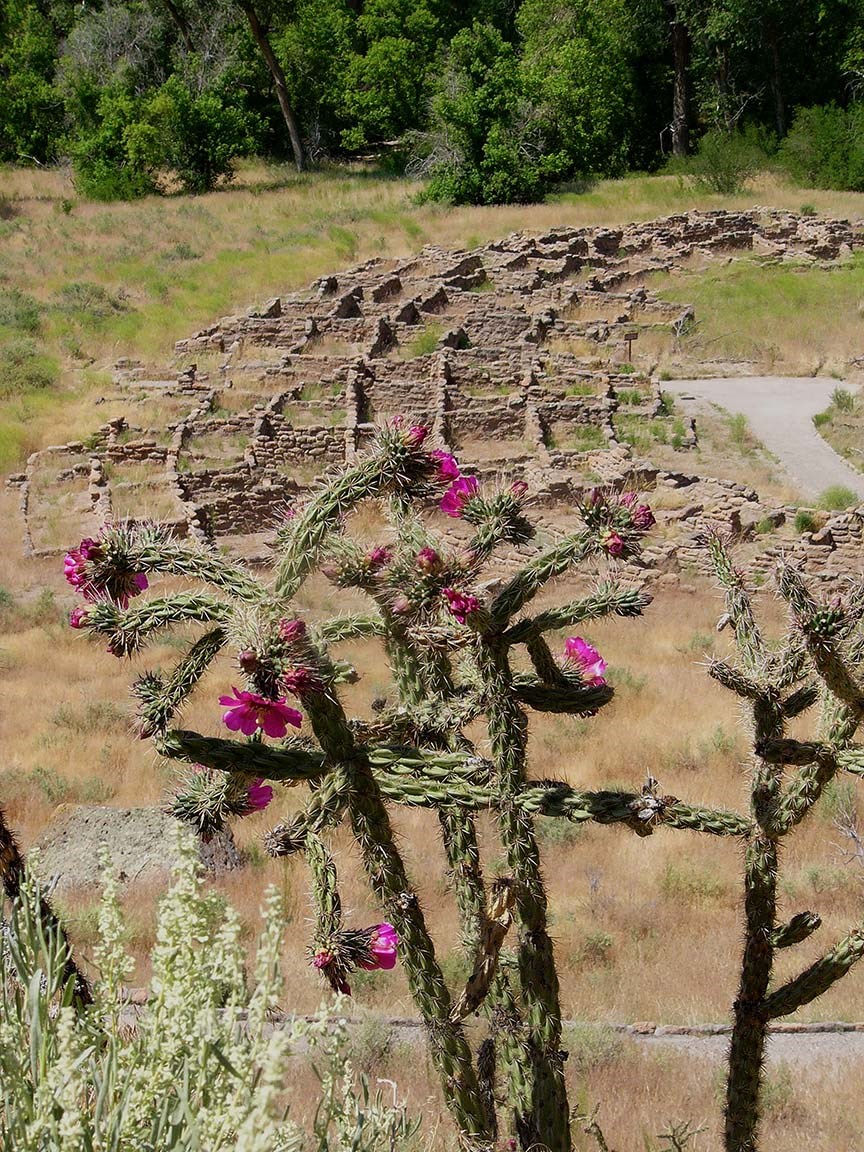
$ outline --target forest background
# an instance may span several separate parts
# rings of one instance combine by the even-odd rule
[[[288,159],[300,168],[384,152],[392,171],[428,177],[423,195],[458,203],[532,202],[555,186],[657,168],[698,149],[714,171],[772,158],[809,187],[864,189],[864,125],[859,98],[864,71],[864,2],[857,0],[375,0],[139,0],[126,4],[88,0],[0,0],[0,162],[42,165],[71,161],[79,194],[99,199],[130,198],[158,191],[203,192],[230,177],[239,156]]]

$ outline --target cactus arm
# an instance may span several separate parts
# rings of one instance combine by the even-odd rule
[[[164,681],[161,676],[151,674],[140,677],[133,686],[133,694],[138,698],[138,717],[139,735],[143,738],[164,734],[170,722],[226,643],[225,629],[216,628],[199,638],[176,665]]]
[[[486,686],[488,728],[497,775],[499,828],[515,887],[514,915],[519,928],[518,958],[527,1047],[530,1063],[523,1078],[524,1093],[516,1102],[517,1125],[523,1144],[530,1134],[553,1152],[570,1152],[570,1128],[559,1121],[568,1112],[561,1054],[561,1023],[558,979],[547,924],[547,903],[532,817],[515,802],[526,781],[525,758],[528,721],[515,700],[505,646],[489,637],[479,637],[476,652],[478,669]],[[558,553],[561,564],[566,552]]]
[[[305,854],[312,878],[313,902],[316,909],[316,922],[313,937],[315,950],[326,947],[331,938],[342,928],[342,908],[338,890],[336,866],[331,853],[317,834],[308,832],[305,841]]]
[[[391,496],[408,495],[429,470],[429,458],[417,448],[408,447],[397,435],[383,433],[377,450],[363,459],[355,466],[327,479],[299,516],[284,525],[277,535],[277,547],[281,553],[274,588],[276,596],[283,601],[290,600],[317,561],[327,537],[338,531],[344,514],[364,500],[389,492]]]
[[[513,693],[520,703],[524,704],[539,712],[585,715],[594,713],[613,698],[614,690],[607,685],[590,686],[564,677],[556,684],[548,684],[532,678],[518,676],[513,679]]]
[[[490,615],[493,625],[502,630],[509,620],[535,596],[549,580],[564,574],[592,550],[593,542],[587,529],[566,538],[557,545],[529,563],[504,588],[493,601],[490,607]]]
[[[784,718],[789,719],[795,718],[815,705],[819,699],[819,688],[814,684],[806,684],[792,693],[783,701],[782,710]]]
[[[825,993],[840,979],[864,956],[864,929],[856,929],[838,942],[832,950],[812,964],[800,974],[767,996],[764,1003],[764,1011],[769,1020],[788,1015]]]
[[[262,599],[266,589],[241,566],[233,563],[211,548],[188,541],[179,541],[166,536],[163,531],[118,529],[108,531],[105,538],[116,543],[118,555],[122,554],[130,570],[146,572],[164,573],[200,581],[243,601],[254,602]]]
[[[416,893],[411,886],[395,841],[379,785],[374,777],[363,749],[355,745],[353,735],[337,698],[320,694],[306,700],[307,714],[318,739],[330,762],[343,764],[350,777],[349,813],[352,827],[372,889],[380,899],[392,924],[396,929],[412,994],[427,1025],[432,1056],[446,1089],[446,1097],[465,1141],[472,1147],[486,1147],[490,1139],[490,1125],[477,1080],[471,1051],[461,1026],[450,1019],[452,1003]]]
[[[65,930],[39,884],[36,913],[39,920],[40,932],[43,937],[57,935],[64,954],[63,974],[65,982],[71,986],[73,994],[72,1002],[77,1013],[84,1012],[93,1002],[93,995],[88,980],[76,963]],[[25,871],[25,862],[14,834],[8,825],[4,810],[0,806],[0,879],[3,891],[9,901],[20,906],[22,914],[28,915],[26,901],[23,907],[20,903],[21,887]]]
[[[761,683],[751,676],[747,675],[740,670],[721,660],[714,659],[709,662],[706,670],[708,675],[717,682],[743,699],[758,700],[764,693],[764,689]]]
[[[233,615],[230,605],[205,595],[191,593],[155,599],[122,610],[109,601],[95,602],[88,611],[84,625],[88,630],[109,638],[111,652],[118,656],[131,656],[156,632],[183,623],[192,622],[225,624]]]
[[[192,731],[173,729],[157,740],[157,749],[163,757],[197,763],[221,771],[239,771],[254,777],[275,781],[316,780],[324,771],[325,758],[322,753],[291,747],[273,747],[255,740],[243,741],[204,736]]]
[[[318,836],[327,829],[335,826],[343,819],[350,795],[351,783],[351,772],[342,764],[329,770],[313,793],[303,811],[276,826],[265,834],[264,841],[265,849],[270,856],[278,857],[292,854],[305,847],[309,834]]]
[[[339,616],[317,623],[313,630],[313,636],[320,644],[327,645],[335,644],[346,641],[380,636],[384,634],[384,622],[379,618],[372,616],[355,615],[351,616]]]
[[[820,928],[822,921],[818,914],[809,911],[796,914],[786,923],[775,928],[770,937],[771,946],[776,949],[782,949],[802,942]]]
[[[751,600],[742,575],[733,565],[730,554],[718,536],[710,535],[707,540],[708,551],[725,598],[726,611],[734,631],[735,644],[745,671],[750,674],[757,673],[768,657],[767,646],[755,618]]]
[[[532,635],[569,627],[588,621],[611,615],[634,617],[640,615],[651,602],[651,596],[642,590],[620,587],[613,582],[599,587],[593,595],[561,606],[543,611],[534,616],[521,619],[507,629],[503,638],[509,644],[527,641]]]

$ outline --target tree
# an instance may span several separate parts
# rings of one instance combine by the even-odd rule
[[[537,201],[566,170],[567,156],[548,147],[548,128],[544,112],[529,100],[515,49],[490,25],[476,24],[453,37],[432,100],[430,131],[421,138],[422,148],[413,168],[432,177],[426,194],[431,198],[460,203],[489,204]]]
[[[0,0],[0,160],[17,160],[28,159],[43,162],[53,159],[59,130],[58,112],[62,107],[62,101],[53,84],[57,52],[57,41],[49,21],[30,0]]]

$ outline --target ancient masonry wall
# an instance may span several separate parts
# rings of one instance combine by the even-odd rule
[[[750,567],[757,578],[777,559],[778,546],[757,529],[788,522],[795,509],[777,507],[741,485],[697,475],[685,463],[698,435],[692,421],[680,439],[682,471],[661,470],[634,455],[615,430],[619,418],[663,420],[662,384],[631,370],[629,353],[639,336],[675,338],[694,319],[693,310],[661,301],[645,288],[645,278],[689,259],[756,253],[767,260],[837,261],[861,246],[862,234],[848,223],[757,208],[747,212],[688,213],[620,229],[554,229],[542,235],[515,234],[467,253],[429,246],[407,261],[375,260],[317,280],[305,291],[273,298],[243,315],[225,317],[175,345],[182,370],[155,372],[128,360],[118,362],[106,421],[88,440],[46,448],[30,457],[25,472],[9,480],[20,489],[26,552],[43,555],[61,552],[66,542],[52,538],[50,508],[61,512],[62,530],[94,534],[105,520],[148,506],[179,535],[230,541],[265,536],[320,473],[365,451],[377,424],[399,414],[430,424],[435,444],[458,450],[463,467],[487,481],[523,477],[553,526],[588,487],[597,483],[686,489],[687,505],[662,514],[662,528],[635,577],[670,580],[706,565],[698,537],[707,525],[718,526],[750,544]],[[862,509],[835,517],[784,546],[830,584],[844,565],[862,569]]]

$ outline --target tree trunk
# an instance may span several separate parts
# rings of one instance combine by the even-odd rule
[[[782,81],[781,64],[777,32],[771,25],[765,29],[766,40],[771,56],[770,85],[773,97],[775,110],[775,119],[778,135],[782,138],[786,133],[786,112]]]
[[[273,78],[280,107],[289,135],[297,172],[303,172],[305,165],[305,159],[301,140],[296,120],[290,104],[284,72],[273,50],[268,37],[267,30],[262,24],[251,0],[239,0],[239,5],[246,16],[253,36]]]
[[[689,150],[689,90],[687,68],[689,60],[689,35],[686,25],[679,20],[677,9],[673,5],[672,10],[673,15],[671,28],[674,76],[673,91],[672,146],[673,155],[679,157],[686,156]]]

